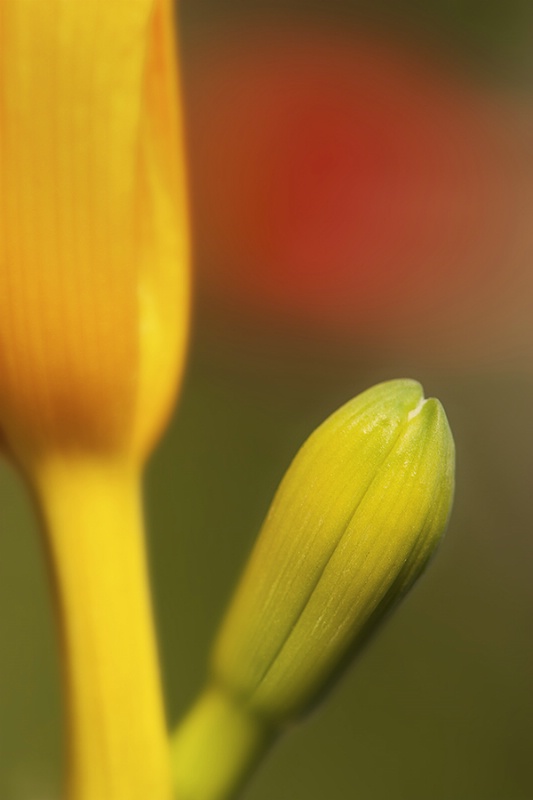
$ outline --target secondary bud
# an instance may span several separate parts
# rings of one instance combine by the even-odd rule
[[[212,659],[213,679],[250,712],[277,726],[302,713],[313,703],[383,615],[402,598],[424,568],[444,532],[452,504],[454,480],[454,444],[445,414],[437,399],[424,400],[421,385],[408,379],[383,383],[359,395],[324,422],[301,448],[279,487],[250,560],[220,632]]]

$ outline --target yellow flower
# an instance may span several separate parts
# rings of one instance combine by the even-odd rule
[[[15,454],[24,462],[54,451],[146,453],[156,438],[171,406],[182,368],[187,326],[188,275],[184,268],[188,255],[181,134],[177,103],[170,0],[62,0],[56,4],[31,0],[3,0],[0,24],[0,425]]]
[[[188,318],[188,248],[183,150],[170,0],[2,0],[0,15],[0,435],[4,448],[24,472],[39,503],[58,596],[65,663],[69,760],[68,795],[74,800],[167,800],[171,796],[167,740],[146,573],[140,495],[140,469],[168,416],[182,374]]]
[[[215,644],[208,687],[174,739],[174,765],[177,783],[185,796],[202,800],[219,800],[231,795],[231,789],[277,731],[302,714],[315,702],[381,619],[407,592],[426,565],[446,527],[452,503],[454,480],[454,445],[444,411],[436,399],[425,400],[419,383],[400,379],[379,385],[356,397],[326,420],[301,448],[280,485]],[[217,760],[213,755],[214,731],[226,730],[226,748],[233,741],[233,759]],[[216,766],[205,776],[198,765],[212,758]]]

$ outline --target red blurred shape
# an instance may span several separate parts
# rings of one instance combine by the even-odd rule
[[[371,336],[376,342],[435,330],[444,326],[464,337],[473,313],[494,326],[493,307],[508,306],[509,271],[520,269],[510,256],[522,232],[524,196],[531,197],[531,180],[520,155],[525,133],[509,121],[510,100],[462,79],[460,73],[400,44],[341,33],[254,27],[206,38],[188,60],[187,85],[194,216],[201,288],[215,303],[283,325],[318,326],[329,333]]]

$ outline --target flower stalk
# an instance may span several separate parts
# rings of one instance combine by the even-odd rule
[[[247,710],[222,687],[212,683],[202,693],[177,730],[172,741],[172,761],[174,780],[178,799],[185,800],[230,800],[238,796],[242,787],[258,762],[262,759],[279,733],[276,727]]]
[[[54,460],[41,464],[34,475],[34,486],[45,529],[59,604],[66,709],[68,724],[67,737],[68,759],[67,796],[73,800],[147,800],[167,800],[171,797],[167,737],[147,572],[139,473],[127,463],[84,460],[76,463]]]

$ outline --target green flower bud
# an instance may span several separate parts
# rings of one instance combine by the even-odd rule
[[[424,400],[421,386],[412,380],[397,380],[378,385],[355,398],[329,417],[302,446],[280,485],[217,640],[212,661],[212,678],[243,709],[277,727],[302,713],[316,700],[382,617],[406,593],[426,565],[446,527],[452,503],[454,482],[454,444],[443,408],[436,399]]]

